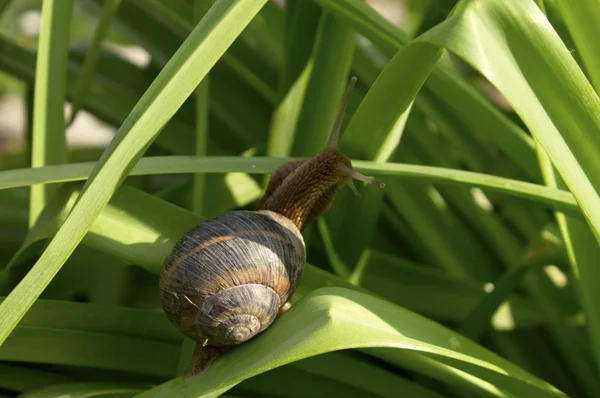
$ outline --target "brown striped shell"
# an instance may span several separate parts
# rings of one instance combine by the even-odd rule
[[[183,236],[166,260],[160,278],[160,288],[162,293],[164,310],[169,320],[183,333],[199,342],[214,346],[238,344],[247,340],[264,330],[273,322],[279,310],[293,294],[299,282],[306,259],[304,242],[300,230],[288,219],[274,211],[233,211],[203,222]]]

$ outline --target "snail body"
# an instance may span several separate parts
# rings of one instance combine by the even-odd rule
[[[355,78],[353,78],[344,98],[343,104],[326,148],[312,159],[292,160],[275,168],[257,211],[232,211],[203,222],[190,230],[178,241],[165,261],[160,277],[160,287],[165,315],[181,332],[198,342],[187,375],[200,374],[213,360],[237,345],[250,339],[268,328],[279,315],[289,307],[289,301],[298,286],[306,260],[306,252],[302,230],[327,210],[338,190],[348,184],[357,195],[352,179],[382,186],[384,185],[353,170],[350,159],[336,150],[342,118]]]

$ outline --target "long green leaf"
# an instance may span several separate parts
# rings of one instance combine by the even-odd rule
[[[307,85],[303,103],[299,118],[292,151],[293,156],[313,156],[321,151],[325,147],[339,109],[340,100],[346,88],[354,47],[354,32],[334,15],[325,12],[321,18],[316,41],[313,51],[311,71]]]
[[[195,143],[195,156],[203,156],[207,155],[209,123],[209,118],[210,80],[208,74],[199,85],[196,90],[195,97],[196,128]],[[203,208],[206,182],[205,175],[198,173],[193,176],[192,197],[192,208],[195,213],[202,214]],[[200,21],[208,11],[213,1],[199,0],[194,0],[194,14],[195,20]]]
[[[321,353],[348,348],[369,347],[385,347],[398,349],[397,357],[431,359],[434,364],[447,364],[471,374],[473,379],[457,372],[452,379],[458,384],[458,380],[476,385],[476,378],[487,380],[497,388],[518,396],[548,397],[565,395],[551,386],[450,330],[381,300],[342,288],[329,288],[316,291],[299,302],[267,330],[250,342],[237,348],[215,362],[201,375],[187,381],[177,378],[137,396],[142,397],[180,396],[185,397],[215,397],[247,378],[284,364]],[[459,351],[452,347],[461,347]]]
[[[382,176],[397,176],[430,182],[457,185],[464,185],[482,188],[492,191],[537,201],[552,208],[573,215],[580,215],[577,204],[569,192],[545,187],[540,185],[478,173],[427,166],[393,163],[379,163],[363,161],[354,161],[355,168],[361,172]],[[142,158],[131,171],[129,175],[172,174],[182,174],[202,172],[210,173],[243,172],[261,174],[268,173],[290,158],[272,158],[208,157],[204,158],[184,157],[168,157]],[[0,189],[21,187],[39,183],[54,183],[87,179],[94,167],[94,163],[80,163],[60,166],[50,166],[40,169],[19,169],[0,172]]]
[[[34,108],[32,138],[32,167],[42,167],[48,165],[66,163],[67,157],[64,112],[66,85],[67,52],[69,43],[70,23],[74,0],[50,0],[43,3],[40,37],[36,69],[36,79],[34,95]],[[31,189],[30,216],[30,226],[34,223],[52,192],[53,187],[41,185],[33,185]]]
[[[114,192],[164,126],[243,29],[267,0],[247,0],[243,1],[221,0],[214,5],[162,71],[126,120],[94,169],[75,206],[62,227],[30,272],[0,306],[0,323],[4,326],[0,332],[0,343],[4,342],[12,330],[65,262]]]

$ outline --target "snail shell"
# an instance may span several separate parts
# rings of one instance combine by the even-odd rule
[[[293,294],[301,277],[306,258],[304,241],[298,228],[287,218],[275,212],[262,210],[258,211],[233,211],[203,222],[184,235],[177,243],[166,261],[159,281],[163,299],[163,307],[168,318],[183,333],[195,340],[213,346],[224,346],[242,343],[264,330],[273,322],[279,310]]]

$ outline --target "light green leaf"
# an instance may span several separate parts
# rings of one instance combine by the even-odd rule
[[[394,163],[379,163],[364,161],[352,161],[358,171],[372,175],[385,176],[394,176],[434,183],[471,186],[535,201],[570,215],[580,216],[579,209],[572,195],[567,191],[552,189],[536,184],[479,173],[436,167]],[[204,172],[210,173],[245,172],[251,174],[262,174],[269,173],[280,164],[290,159],[288,158],[273,158],[209,157],[203,158],[166,156],[162,157],[142,158],[128,175],[175,174]],[[53,183],[87,179],[94,167],[94,163],[80,163],[33,169],[19,169],[0,172],[0,189],[21,187],[39,183]]]
[[[50,0],[43,3],[40,37],[35,76],[34,107],[32,137],[31,167],[42,167],[47,165],[65,163],[67,158],[64,112],[66,85],[67,52],[69,43],[70,23],[74,0]],[[45,205],[48,198],[52,193],[52,187],[41,185],[33,185],[31,189],[30,216],[30,225],[32,225]]]
[[[385,347],[399,349],[393,356],[409,358],[423,358],[432,362],[428,367],[432,368],[437,364],[447,364],[472,375],[473,379],[463,373],[455,373],[451,380],[456,383],[463,382],[475,384],[477,378],[486,380],[497,388],[518,396],[552,397],[565,395],[556,389],[460,335],[430,321],[379,299],[360,293],[340,288],[329,288],[316,291],[297,303],[282,317],[268,329],[250,342],[237,348],[213,363],[203,374],[187,381],[180,378],[172,380],[137,396],[140,397],[157,397],[177,395],[183,397],[216,397],[246,378],[265,372],[274,366],[279,366],[311,356],[335,350],[364,347]]]

